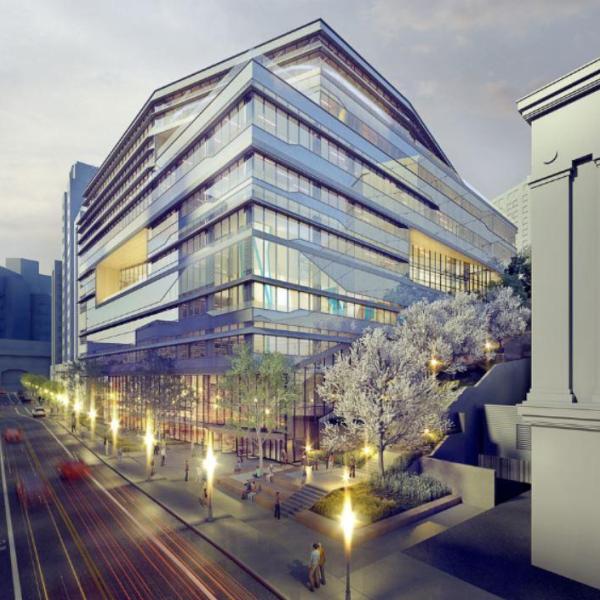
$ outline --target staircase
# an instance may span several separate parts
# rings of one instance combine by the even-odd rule
[[[321,498],[327,494],[327,492],[309,484],[305,484],[303,488],[293,494],[282,503],[281,510],[282,516],[289,517],[293,517],[296,513],[310,508]]]

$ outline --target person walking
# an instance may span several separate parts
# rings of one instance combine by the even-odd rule
[[[314,592],[315,588],[319,589],[320,585],[319,567],[320,559],[320,552],[318,543],[314,543],[309,557],[308,576],[308,586],[311,592]]]
[[[166,462],[166,445],[163,445],[161,449],[161,466],[165,466]]]
[[[280,496],[280,492],[278,491],[277,490],[275,498],[274,511],[274,518],[280,521],[281,517],[281,511]]]
[[[74,411],[71,416],[71,432],[74,433],[75,433],[76,427],[76,416]]]
[[[305,464],[302,469],[301,481],[301,485],[304,486],[306,484],[307,478],[307,468]]]
[[[319,551],[320,555],[319,560],[319,574],[321,586],[326,584],[325,569],[326,555],[325,550],[323,544],[319,541]]]
[[[189,478],[189,462],[186,458],[185,463],[185,468],[184,466],[185,471],[184,480],[186,482],[188,482]]]
[[[155,461],[153,457],[150,464],[150,478],[152,478],[154,476],[155,472]]]
[[[355,478],[356,476],[356,460],[354,456],[352,456],[350,460],[350,470],[349,477],[351,478]]]
[[[106,435],[104,435],[103,442],[105,455],[108,455],[108,440]]]

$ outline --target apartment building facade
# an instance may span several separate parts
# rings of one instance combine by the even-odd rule
[[[367,327],[394,324],[401,307],[454,290],[480,291],[498,275],[502,262],[514,254],[515,227],[464,183],[410,103],[323,21],[318,20],[161,88],[152,94],[89,183],[78,228],[80,348],[88,366],[104,383],[104,412],[115,411],[125,426],[142,430],[149,410],[157,414],[167,436],[198,441],[212,428],[224,450],[246,442],[227,428],[227,416],[219,405],[222,378],[236,345],[246,343],[257,353],[279,351],[298,365],[299,397],[287,415],[281,415],[281,431],[269,437],[266,455],[278,459],[283,448],[295,458],[327,409],[320,403],[316,391],[320,363],[359,335]]]

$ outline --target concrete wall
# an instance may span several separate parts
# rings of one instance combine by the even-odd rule
[[[486,424],[485,415],[485,405],[498,405],[513,406],[523,401],[530,387],[530,359],[520,359],[494,365],[475,386],[467,387],[450,407],[450,417],[460,425],[460,432],[449,435],[432,454],[434,458],[474,465],[478,465],[478,456],[482,449]]]
[[[20,388],[20,376],[27,371],[48,377],[50,368],[50,342],[45,342],[22,340],[0,339],[0,387],[9,391],[15,391]]]
[[[431,476],[443,482],[451,488],[453,493],[461,496],[463,503],[485,509],[489,509],[495,507],[495,470],[451,462],[428,457],[421,457],[419,466],[420,472]]]

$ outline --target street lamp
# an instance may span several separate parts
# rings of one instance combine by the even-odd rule
[[[112,432],[113,442],[113,454],[116,454],[117,446],[117,440],[119,425],[119,419],[115,417],[113,417],[110,424],[110,428]]]
[[[210,522],[213,521],[212,501],[213,497],[213,483],[214,473],[216,466],[216,459],[213,452],[211,431],[209,432],[206,456],[203,462],[207,477],[207,501],[208,515],[206,520]]]
[[[147,420],[146,430],[144,438],[144,442],[146,447],[147,469],[147,479],[150,480],[152,475],[151,464],[155,440],[153,433],[152,427],[152,423],[150,419]]]
[[[95,434],[95,425],[97,416],[97,412],[95,408],[93,406],[89,411],[88,415],[90,420],[90,429],[91,439],[94,440]]]
[[[350,567],[351,547],[353,531],[355,526],[356,520],[355,514],[352,510],[351,499],[348,489],[346,487],[344,494],[344,500],[343,509],[340,518],[344,539],[344,544],[346,563],[346,581],[345,600],[351,600],[350,579]]]

